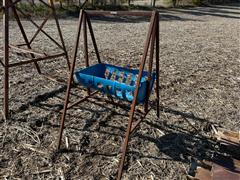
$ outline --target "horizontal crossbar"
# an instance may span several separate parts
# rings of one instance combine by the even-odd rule
[[[37,28],[46,36],[54,43],[61,49],[64,50],[64,48],[53,38],[45,31],[40,27],[42,26],[40,26],[33,20],[32,19],[32,18],[23,12],[20,8],[16,7],[15,7],[18,12],[19,12],[26,18]]]
[[[21,43],[23,44],[20,44],[14,45],[18,47],[24,46],[28,46],[27,45],[26,43]]]
[[[59,53],[61,54],[51,55],[47,56],[33,59],[31,59],[27,61],[17,62],[18,63],[9,64],[8,68],[9,67],[13,67],[17,66],[31,63],[45,60],[52,59],[63,56],[66,54],[64,53]]]
[[[47,54],[42,53],[34,51],[31,49],[20,48],[14,45],[9,45],[10,48],[18,52],[21,52],[34,54],[40,56],[47,56]]]
[[[109,15],[122,16],[148,16],[148,17],[152,16],[152,12],[148,11],[98,11],[89,10],[85,11],[88,15],[93,16]]]
[[[140,119],[138,121],[134,122],[131,128],[131,131],[130,132],[131,134],[142,121],[146,116],[152,108],[150,108],[142,115],[144,116],[140,117]]]
[[[94,92],[88,95],[73,103],[68,106],[67,109],[69,109],[75,106],[84,101],[88,98],[96,94],[97,92],[98,94],[98,91],[94,91]]]

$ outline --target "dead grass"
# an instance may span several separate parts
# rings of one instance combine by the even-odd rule
[[[185,179],[186,172],[188,172],[191,162],[210,158],[214,151],[218,150],[217,144],[212,140],[209,131],[209,124],[214,124],[228,129],[239,130],[240,120],[240,102],[239,89],[240,85],[239,36],[239,8],[230,6],[211,8],[178,9],[169,11],[165,10],[161,12],[160,31],[161,58],[160,62],[161,102],[161,116],[158,120],[153,109],[132,137],[129,147],[129,154],[127,159],[125,179]],[[11,119],[6,121],[1,118],[0,123],[0,178],[54,179],[58,177],[62,179],[113,179],[119,159],[119,150],[127,123],[127,110],[104,103],[101,99],[97,100],[92,99],[69,111],[63,138],[63,147],[69,147],[59,154],[55,151],[61,113],[58,112],[62,107],[66,86],[47,80],[38,74],[32,65],[11,69]],[[148,24],[142,19],[130,19],[126,18],[113,20],[111,18],[104,21],[94,20],[93,25],[101,55],[109,63],[125,66],[131,64],[132,69],[138,67]],[[74,39],[77,26],[77,19],[60,20],[69,52],[72,52]],[[62,79],[67,80],[66,64],[63,58],[56,61],[41,64],[41,67],[45,67],[44,71],[57,74]],[[37,38],[38,45],[33,45],[37,50],[57,51],[57,49],[42,36]],[[11,30],[14,34],[10,37],[15,41],[20,42],[21,37],[16,35],[18,31],[15,22],[11,22]],[[50,21],[46,30],[57,38],[54,22]],[[75,89],[73,99],[83,96],[84,91]],[[25,21],[26,32],[33,35],[34,29]],[[95,59],[91,48],[91,59]],[[10,60],[16,60],[15,55]],[[83,65],[83,60],[79,64]],[[1,71],[1,81],[3,72]]]

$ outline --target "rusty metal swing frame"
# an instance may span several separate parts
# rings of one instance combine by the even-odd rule
[[[89,65],[88,49],[87,38],[87,24],[89,29],[89,30],[97,58],[99,64],[101,61],[93,31],[90,20],[90,16],[109,15],[117,15],[119,16],[123,15],[134,16],[146,16],[151,17],[149,29],[146,40],[144,49],[144,53],[142,57],[138,77],[136,83],[136,88],[134,94],[134,98],[131,104],[130,112],[129,117],[128,124],[123,144],[121,148],[122,156],[120,161],[118,170],[117,179],[120,180],[122,176],[125,159],[127,152],[128,144],[131,133],[133,132],[150,110],[149,106],[150,86],[147,90],[147,96],[144,103],[144,111],[141,111],[143,115],[140,119],[133,123],[134,115],[135,111],[136,111],[138,91],[139,91],[140,82],[148,54],[149,48],[150,47],[149,61],[148,68],[148,81],[150,82],[152,77],[151,76],[153,67],[154,51],[155,49],[156,79],[156,101],[157,117],[159,117],[159,15],[158,11],[148,12],[140,12],[120,11],[116,11],[112,12],[108,11],[89,11],[81,10],[78,24],[78,28],[75,45],[69,78],[68,81],[67,90],[65,98],[64,108],[63,110],[57,148],[60,149],[61,145],[62,137],[64,126],[67,110],[91,97],[97,93],[97,91],[91,93],[89,88],[87,91],[87,95],[81,99],[73,103],[69,104],[70,92],[72,87],[73,77],[77,57],[79,42],[81,31],[83,25],[83,36],[85,64],[87,68]]]
[[[70,69],[70,64],[67,51],[65,45],[56,12],[53,0],[50,0],[50,5],[42,0],[39,0],[40,2],[50,9],[50,13],[43,21],[39,26],[29,15],[24,12],[18,7],[17,8],[17,3],[21,2],[21,0],[3,0],[3,5],[0,9],[3,13],[3,61],[0,60],[0,62],[4,69],[4,95],[3,110],[3,114],[5,118],[9,118],[9,68],[25,65],[30,63],[34,63],[36,69],[39,74],[42,74],[41,70],[38,64],[38,62],[65,56],[66,58],[68,69]],[[49,39],[56,44],[58,48],[62,50],[62,52],[57,54],[49,55],[47,53],[34,51],[31,46],[37,36],[41,31]],[[14,45],[9,43],[9,34],[10,8],[13,14],[21,33],[24,40],[24,44],[20,44]],[[58,42],[45,31],[42,29],[51,16],[53,17],[56,23],[57,30],[60,38],[61,43]],[[35,33],[29,41],[23,25],[21,22],[19,14],[20,14],[25,18],[31,22],[37,29]],[[10,57],[9,56],[9,50],[11,50],[19,55],[25,56],[30,55],[31,57],[30,59],[23,61],[11,63],[9,61]],[[49,76],[45,75],[49,79],[54,79]]]

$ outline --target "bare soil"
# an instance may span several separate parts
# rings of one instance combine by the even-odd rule
[[[240,124],[240,13],[239,4],[232,5],[178,9],[160,10],[160,69],[161,107],[160,118],[156,118],[155,106],[132,136],[129,146],[129,151],[124,175],[124,179],[185,179],[191,163],[210,158],[214,152],[219,150],[218,144],[213,141],[209,132],[209,123],[232,130],[239,130]],[[0,179],[57,179],[114,179],[120,156],[119,150],[127,124],[128,108],[115,107],[102,101],[105,97],[89,100],[68,111],[62,146],[65,150],[61,153],[56,152],[56,146],[62,108],[66,89],[67,72],[66,61],[63,57],[53,61],[47,61],[39,63],[44,73],[54,74],[59,78],[65,81],[63,84],[48,80],[38,73],[32,64],[10,69],[10,98],[11,118],[8,120],[0,119]],[[121,18],[108,18],[94,19],[92,23],[101,56],[105,62],[125,67],[138,68],[149,23],[148,19],[125,17]],[[59,19],[68,51],[71,57],[74,45],[78,19]],[[60,51],[41,34],[36,40],[33,46],[35,50],[50,53]],[[11,33],[11,42],[18,43],[23,42],[16,24],[13,20],[10,27]],[[55,38],[59,39],[53,20],[50,20],[44,29]],[[71,100],[73,101],[85,95],[85,91],[74,88]],[[36,31],[29,22],[23,21],[24,26],[30,37]],[[84,63],[81,43],[79,54],[78,67],[83,67]],[[92,63],[97,62],[90,40],[90,58]],[[19,56],[11,55],[11,61],[20,61]],[[1,99],[3,99],[3,89],[1,83]],[[3,82],[3,69],[0,70],[1,77]],[[156,99],[153,92],[151,100]],[[0,37],[2,43],[2,33]]]

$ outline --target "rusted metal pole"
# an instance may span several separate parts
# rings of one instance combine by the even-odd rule
[[[72,61],[70,73],[68,82],[67,91],[66,93],[64,107],[61,121],[61,125],[59,134],[58,143],[57,149],[60,149],[62,136],[66,115],[66,114],[68,107],[69,100],[70,94],[71,86],[73,79],[73,75],[76,61],[78,49],[80,36],[81,29],[82,23],[84,12],[85,11],[81,10],[78,24],[78,29],[77,33],[75,46],[74,51],[73,61]]]
[[[131,133],[138,127],[138,126],[146,116],[149,112],[151,109],[150,107],[143,115],[144,116],[140,117],[140,119],[138,121],[134,122],[131,128],[130,134]]]
[[[39,0],[42,4],[43,2],[43,4],[51,9],[51,5],[47,4],[49,3],[44,2],[44,0]]]
[[[20,48],[17,46],[9,44],[9,47],[14,51],[19,52],[30,53],[40,56],[45,56],[47,55],[39,52],[38,52],[31,50],[33,49],[28,49]]]
[[[27,19],[37,28],[41,27],[36,23],[26,14],[19,8],[17,7],[14,8],[19,12]],[[44,34],[53,42],[61,49],[64,50],[64,48],[53,38],[45,31],[42,29],[39,30]]]
[[[154,49],[156,34],[156,17],[155,19],[153,29],[153,31],[151,37],[150,53],[149,60],[148,73],[147,84],[147,88],[145,101],[144,106],[144,111],[146,112],[148,111],[148,107],[149,99],[151,91],[151,86],[150,82],[151,84],[152,75],[153,59],[154,53]]]
[[[90,19],[87,13],[85,13],[89,29],[89,30],[92,40],[95,51],[97,57],[98,63],[101,63],[101,61],[98,49],[95,38],[92,27]]]
[[[9,7],[9,1],[7,0],[3,0],[3,6],[5,7],[3,11],[3,28],[4,52],[4,88],[4,115],[7,120],[9,117],[9,66],[8,68],[9,62],[9,10],[8,5]]]
[[[89,65],[88,49],[87,34],[87,26],[86,22],[87,24],[86,19],[86,13],[84,14],[83,23],[83,29],[84,37],[83,35],[84,39],[84,49],[85,63],[86,67],[90,66]]]
[[[159,35],[159,13],[157,10],[156,17],[156,23],[157,21],[156,26],[157,24],[156,29],[156,88],[157,104],[157,116],[159,119],[160,115],[160,99],[159,84],[159,80],[160,82],[159,77],[160,79],[159,74],[159,70],[160,72],[159,65],[159,59],[160,61],[159,55],[160,51],[159,53],[159,40],[160,42]]]
[[[22,24],[19,17],[15,7],[15,5],[14,5],[10,8],[12,8],[14,15],[15,18],[19,27],[25,42],[28,48],[31,49],[31,46],[28,39]],[[41,71],[39,65],[38,66],[37,62],[34,62],[36,68],[39,74],[41,74]],[[34,54],[30,53],[31,57],[34,58],[35,58]],[[12,0],[8,0],[11,2],[12,4]]]
[[[144,48],[144,53],[142,58],[138,76],[137,81],[137,82],[134,94],[134,98],[132,102],[131,107],[129,118],[128,125],[124,141],[124,145],[123,147],[121,159],[119,165],[118,171],[117,180],[120,180],[122,176],[122,173],[124,165],[126,155],[127,151],[128,144],[133,120],[134,116],[134,113],[137,102],[137,98],[139,90],[140,83],[142,76],[143,71],[146,60],[150,42],[151,40],[151,35],[153,31],[153,28],[156,12],[155,10],[152,14],[151,20],[150,22],[150,26]]]
[[[5,11],[3,10],[8,8],[9,9],[10,8],[20,1],[22,0],[15,0],[17,1],[12,2],[14,3],[8,4],[8,6],[4,6],[4,5],[0,7],[0,12],[3,11]]]
[[[86,10],[86,13],[90,15],[88,16],[101,16],[106,15],[110,16],[108,15],[124,16],[144,16],[151,17],[152,13],[153,12],[145,11],[98,11],[90,10]]]
[[[67,50],[66,49],[66,48],[63,37],[60,26],[57,16],[55,8],[53,1],[54,0],[50,0],[51,7],[52,13],[56,23],[58,32],[60,38],[64,53],[65,53],[66,61],[67,61],[67,65],[70,71],[70,64]]]
[[[0,60],[0,64],[4,67],[5,66],[3,62]],[[2,51],[1,50],[1,52],[2,52]],[[2,57],[3,57],[3,56],[2,55]]]
[[[84,6],[87,4],[88,0],[85,0],[83,4],[78,8],[80,9],[84,9]]]
[[[87,34],[87,25],[86,18],[86,14],[85,12],[83,19],[83,30],[84,46],[84,50],[85,66],[88,67],[89,67],[89,63],[88,50]],[[87,88],[87,94],[90,95],[90,88]]]
[[[37,36],[41,30],[48,20],[52,14],[49,14],[42,23],[37,30],[29,42],[29,44],[31,44]]]
[[[13,67],[22,65],[31,63],[45,60],[50,59],[52,59],[60,57],[65,55],[64,51],[63,53],[52,55],[47,56],[38,58],[31,59],[26,61],[22,61],[10,64],[9,63],[9,67]]]
[[[86,96],[78,100],[77,101],[72,103],[73,104],[68,105],[67,109],[73,108],[75,106],[81,103],[91,97],[98,93],[98,91],[95,91],[89,95]],[[62,112],[64,111],[59,111]]]

